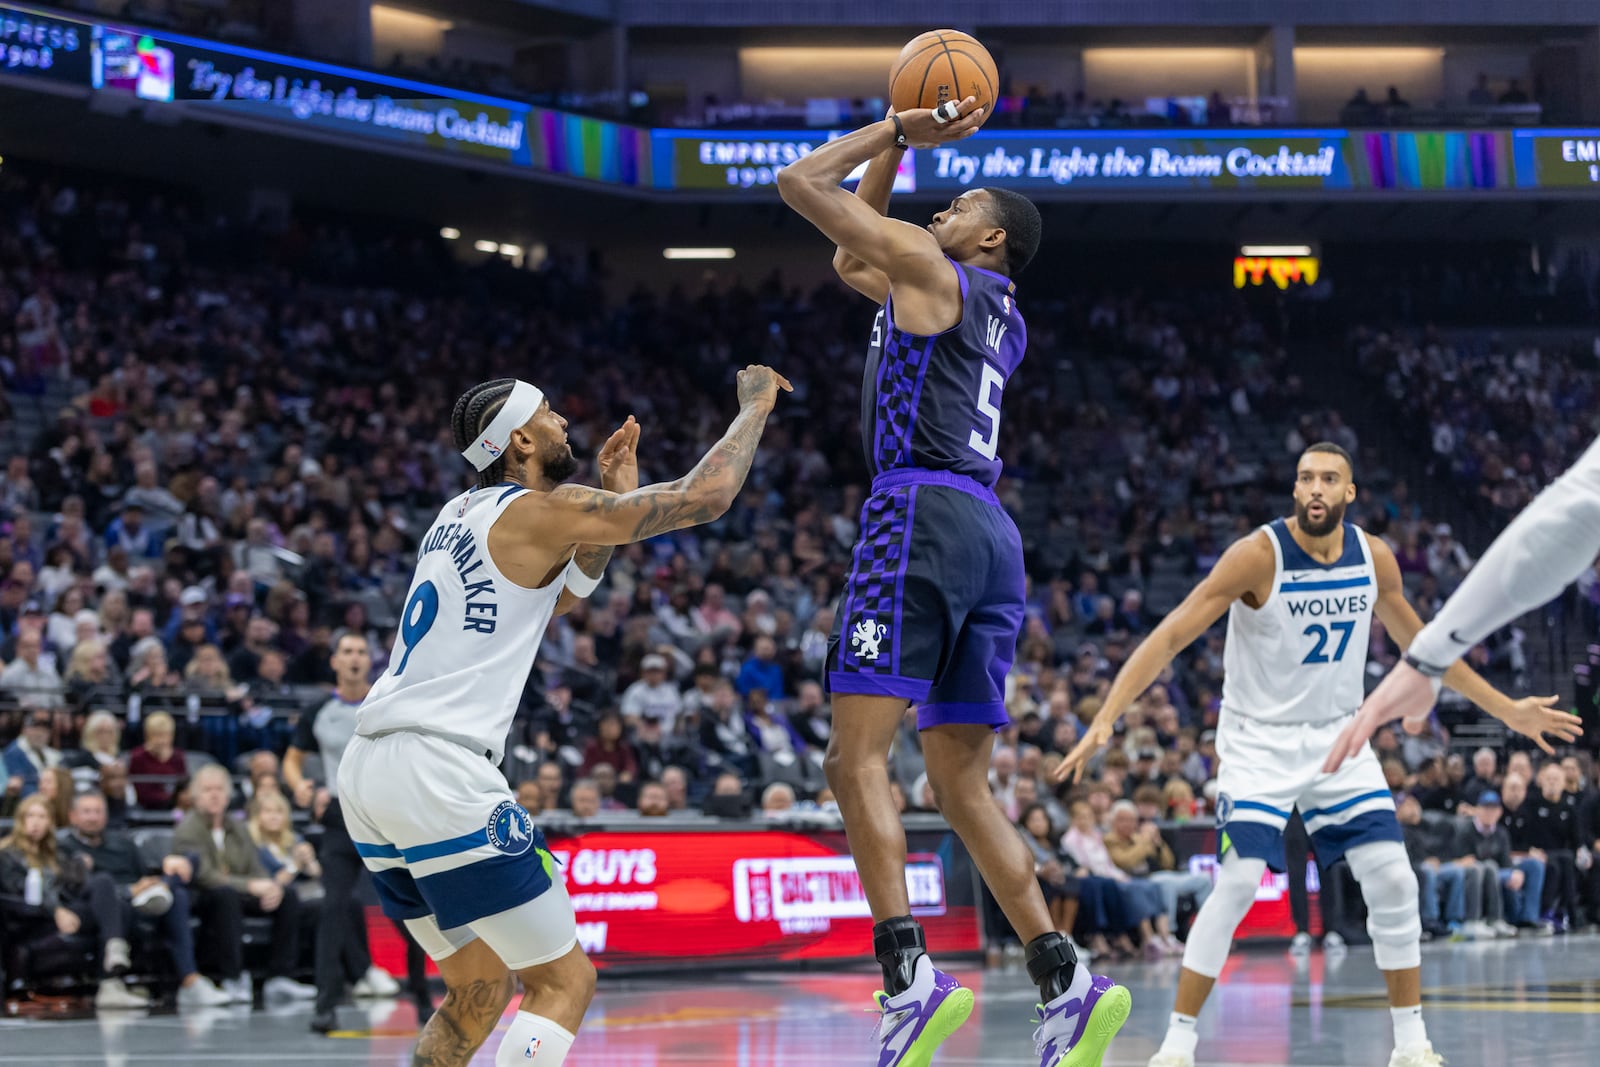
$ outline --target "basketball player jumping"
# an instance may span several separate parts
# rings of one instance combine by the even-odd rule
[[[1321,771],[1326,755],[1361,703],[1372,614],[1404,649],[1423,626],[1405,597],[1398,563],[1387,545],[1342,519],[1356,493],[1350,456],[1336,444],[1310,446],[1298,460],[1293,519],[1280,519],[1233,544],[1206,578],[1139,646],[1118,674],[1088,733],[1057,769],[1058,782],[1078,772],[1111,737],[1115,722],[1173,658],[1197,640],[1227,610],[1224,687],[1217,745],[1221,759],[1217,819],[1222,860],[1215,890],[1198,913],[1186,945],[1175,1007],[1164,1042],[1149,1067],[1193,1067],[1197,1043],[1196,1018],[1226,960],[1234,930],[1249,909],[1266,867],[1284,871],[1283,831],[1292,810],[1298,805],[1320,862],[1330,864],[1345,856],[1363,891],[1377,966],[1384,972],[1396,1041],[1389,1067],[1435,1067],[1444,1061],[1432,1050],[1421,1014],[1420,925],[1417,882],[1406,855],[1392,797],[1371,749],[1331,775]],[[1555,698],[1510,699],[1459,663],[1446,674],[1447,684],[1521,733],[1563,732],[1566,716],[1547,707]]]
[[[384,911],[407,926],[440,967],[448,994],[421,1034],[413,1064],[464,1066],[493,1030],[511,994],[514,972],[525,990],[516,1018],[496,1052],[497,1066],[562,1064],[593,994],[595,970],[577,943],[574,912],[541,836],[497,769],[518,700],[549,620],[595,590],[614,547],[713,520],[725,512],[744,483],[777,392],[790,384],[768,367],[750,366],[738,374],[739,416],[692,472],[677,481],[639,488],[636,455],[639,427],[631,417],[610,438],[597,456],[603,489],[561,483],[578,469],[561,418],[530,383],[505,378],[480,384],[459,398],[451,421],[456,445],[479,472],[476,488],[449,501],[424,536],[390,666],[364,701],[340,766],[337,789],[349,835],[372,873]]]
[[[1504,530],[1431,622],[1415,637],[1405,658],[1371,694],[1339,740],[1323,768],[1330,773],[1365,746],[1375,729],[1397,718],[1403,718],[1409,730],[1421,729],[1448,668],[1475,644],[1519,616],[1551,600],[1600,556],[1600,442],[1598,438],[1577,461],[1542,493]],[[1551,730],[1567,741],[1574,740],[1580,719],[1568,715],[1570,730]],[[1546,754],[1554,752],[1542,737],[1534,737]]]
[[[838,246],[833,265],[845,282],[880,305],[867,356],[862,398],[862,432],[873,479],[829,657],[828,683],[834,695],[833,732],[824,762],[875,923],[873,948],[884,973],[877,1067],[922,1067],[972,1009],[972,993],[931,965],[921,925],[911,916],[905,874],[906,842],[890,791],[886,756],[908,704],[915,703],[928,775],[942,813],[962,839],[1026,949],[1028,971],[1043,996],[1036,1042],[1043,1067],[1096,1067],[1131,1008],[1127,990],[1079,966],[1070,941],[1052,925],[1029,852],[991,795],[987,778],[995,729],[1008,721],[1003,689],[1024,617],[1024,572],[1020,535],[992,490],[1003,468],[997,452],[1002,392],[1026,350],[1026,331],[1012,279],[1032,259],[1041,235],[1039,212],[1024,196],[1002,189],[970,189],[923,228],[884,217],[901,151],[956,140],[975,131],[982,115],[971,98],[961,104],[906,111],[827,144],[779,172],[779,193]],[[856,196],[840,187],[853,168],[871,160]]]

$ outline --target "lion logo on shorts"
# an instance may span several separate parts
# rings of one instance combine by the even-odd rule
[[[851,648],[860,660],[874,661],[880,656],[880,644],[888,634],[888,626],[870,619],[863,619],[856,622],[850,641]]]
[[[487,822],[487,834],[488,842],[503,853],[514,856],[524,853],[534,846],[534,830],[528,813],[514,799],[501,802],[490,815]]]

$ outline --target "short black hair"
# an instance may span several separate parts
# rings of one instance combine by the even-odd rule
[[[1011,190],[1000,188],[986,188],[989,198],[989,213],[994,224],[1006,231],[1005,248],[1007,275],[1014,278],[1023,271],[1037,252],[1041,237],[1041,216],[1036,206],[1026,197]]]
[[[477,384],[460,396],[453,409],[451,422],[454,441],[458,451],[466,451],[492,421],[511,394],[517,380],[513,378],[502,378]],[[505,460],[501,456],[478,474],[477,488],[486,488],[504,480]]]
[[[1307,446],[1302,454],[1322,453],[1335,455],[1344,461],[1350,473],[1351,479],[1354,480],[1354,466],[1352,457],[1346,449],[1331,441],[1322,441]]]

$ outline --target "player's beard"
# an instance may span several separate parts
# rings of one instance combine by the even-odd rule
[[[579,463],[568,444],[564,443],[557,446],[541,458],[541,466],[544,477],[552,484],[559,484],[571,478],[578,471]]]
[[[1322,537],[1330,534],[1339,527],[1343,520],[1347,505],[1343,502],[1335,503],[1324,501],[1324,513],[1321,522],[1313,522],[1309,516],[1309,507],[1295,500],[1295,513],[1297,524],[1302,531],[1313,537]]]

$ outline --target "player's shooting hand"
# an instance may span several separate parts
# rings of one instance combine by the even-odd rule
[[[737,374],[737,395],[742,407],[759,406],[769,413],[775,405],[778,391],[793,392],[793,387],[788,380],[770,367],[762,365],[750,365]]]
[[[1402,662],[1396,665],[1385,679],[1367,698],[1356,715],[1338,737],[1323,766],[1323,773],[1332,774],[1348,759],[1360,751],[1380,727],[1398,718],[1406,718],[1408,730],[1413,730],[1413,723],[1420,725],[1433,706],[1438,692],[1438,681],[1425,676],[1408,664]]]
[[[596,457],[602,488],[613,493],[628,493],[638,488],[639,480],[636,451],[641,429],[635,418],[631,414],[621,426],[608,439]]]
[[[1088,730],[1073,749],[1056,768],[1051,776],[1052,783],[1057,784],[1075,780],[1088,763],[1111,738],[1113,727],[1112,722],[1104,722],[1097,716]]]
[[[1548,755],[1554,755],[1554,749],[1544,736],[1548,733],[1562,743],[1572,743],[1582,736],[1582,721],[1579,717],[1557,709],[1558,696],[1540,697],[1528,696],[1512,702],[1503,714],[1496,715],[1507,727],[1530,738]]]
[[[978,107],[976,97],[968,97],[956,105],[956,118],[942,123],[935,120],[935,109],[923,108],[911,109],[898,114],[908,144],[915,148],[931,148],[968,137],[977,131],[985,116],[984,108]]]

